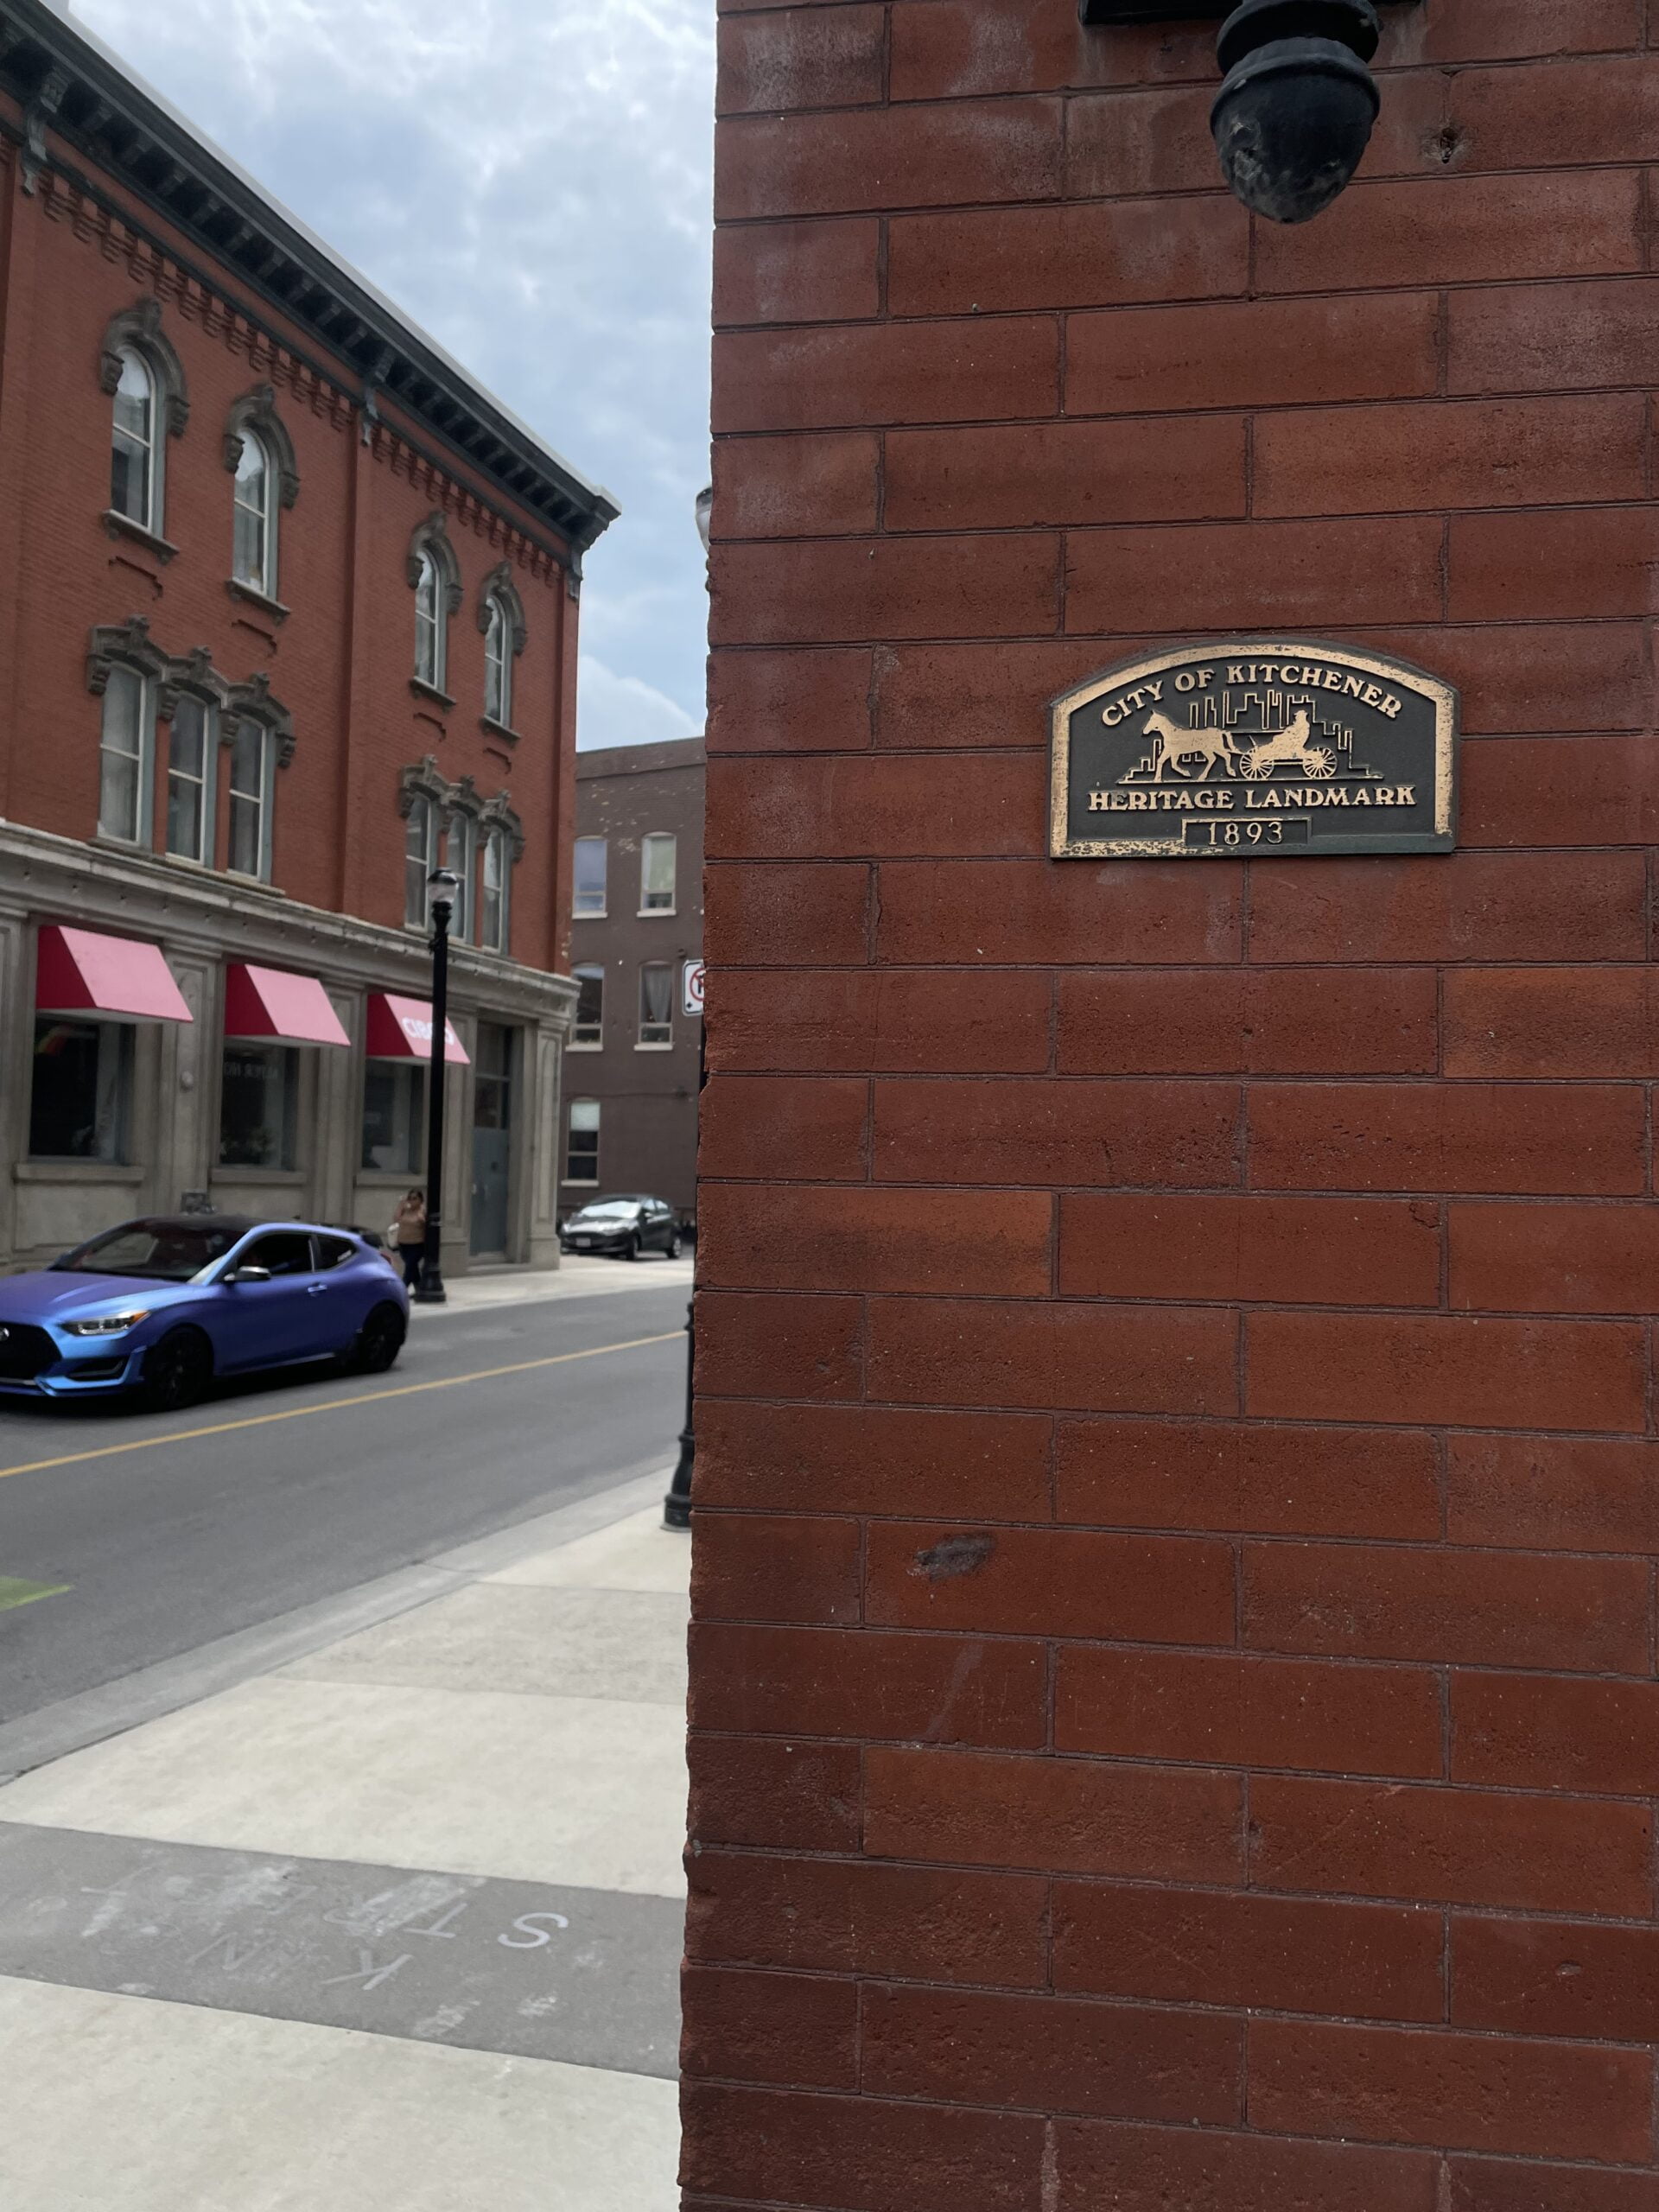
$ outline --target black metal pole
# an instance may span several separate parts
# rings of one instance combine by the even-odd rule
[[[688,1354],[685,1422],[679,1437],[680,1453],[664,1501],[664,1528],[690,1529],[691,1513],[691,1493],[696,1448],[694,1421],[695,1358],[695,1291],[687,1310]],[[706,1081],[706,1015],[700,1017],[699,1048],[698,1116],[699,1125],[701,1095]]]
[[[447,1303],[441,1263],[448,948],[449,901],[435,898],[432,903],[433,927],[432,1033],[429,1083],[427,1218],[421,1285],[415,1294],[419,1303]]]

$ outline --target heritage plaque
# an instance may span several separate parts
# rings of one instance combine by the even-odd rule
[[[1459,696],[1454,689],[1402,661],[1317,642],[1240,639],[1181,648],[1109,668],[1052,702],[1051,851],[1054,857],[1087,859],[1447,852],[1455,848]]]

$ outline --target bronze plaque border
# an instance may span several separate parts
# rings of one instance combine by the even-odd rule
[[[1370,653],[1327,639],[1265,638],[1246,634],[1186,643],[1158,654],[1135,656],[1102,670],[1051,701],[1050,858],[1057,859],[1147,859],[1190,860],[1257,858],[1265,855],[1173,845],[1169,841],[1135,838],[1070,840],[1070,716],[1130,677],[1153,676],[1205,658],[1326,658],[1351,664],[1376,677],[1403,680],[1432,699],[1435,708],[1434,831],[1389,836],[1356,833],[1324,840],[1317,846],[1276,852],[1273,858],[1316,859],[1339,855],[1447,853],[1456,849],[1459,791],[1458,761],[1461,702],[1459,690],[1408,660]]]

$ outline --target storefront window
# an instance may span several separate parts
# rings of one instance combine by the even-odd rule
[[[290,1170],[296,1167],[300,1053],[296,1046],[228,1043],[224,1052],[219,1157],[219,1166]]]
[[[371,1060],[366,1064],[361,1159],[362,1168],[407,1174],[418,1174],[423,1165],[423,1122],[428,1071],[422,1064]]]
[[[119,1164],[128,1159],[133,1059],[133,1032],[129,1025],[111,1022],[83,1023],[41,1017],[35,1021],[31,1102],[29,1151],[33,1157],[79,1159]]]

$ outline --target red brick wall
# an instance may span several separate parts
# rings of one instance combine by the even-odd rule
[[[29,825],[84,839],[97,830],[100,707],[86,681],[90,630],[146,616],[156,644],[175,656],[203,645],[232,683],[263,671],[296,721],[296,753],[276,784],[272,880],[296,899],[396,926],[404,921],[404,828],[397,811],[399,771],[430,752],[450,782],[470,774],[483,798],[507,788],[527,834],[510,909],[514,955],[550,969],[568,959],[569,890],[558,855],[572,833],[562,781],[574,751],[574,701],[567,696],[575,622],[556,538],[461,467],[433,467],[389,398],[370,447],[362,447],[358,376],[261,301],[259,329],[236,308],[256,304],[234,270],[217,291],[48,170],[30,196],[9,145],[0,145],[0,810]],[[179,552],[169,563],[103,527],[109,499],[111,402],[99,387],[99,354],[112,316],[150,294],[162,299],[164,332],[183,360],[192,412],[187,431],[167,441],[165,532]],[[265,382],[296,450],[300,497],[282,518],[278,591],[290,614],[276,626],[230,594],[232,486],[221,449],[232,404]],[[412,532],[435,509],[444,510],[465,593],[449,630],[450,713],[411,694],[415,608],[405,569]],[[475,615],[486,577],[509,561],[527,613],[527,648],[515,664],[516,750],[482,728],[485,648]],[[164,219],[143,208],[137,220],[200,266],[200,248],[175,241]]]
[[[1659,1270],[1649,1084],[1659,1072],[1649,890],[1659,798],[1650,637],[1658,534],[1648,501],[1659,293],[1649,270],[1659,43],[1640,0],[1431,0],[1389,10],[1384,115],[1361,183],[1305,231],[1254,226],[1220,189],[1207,132],[1211,30],[1078,31],[1070,0],[903,0],[730,11],[721,25],[708,948],[713,966],[702,1216],[686,2205],[944,2212],[1659,2212],[1651,2048],[1659,2039],[1654,1573],[1659,1491],[1648,1310]],[[1045,857],[1046,698],[1147,641],[1261,627],[1370,642],[1444,673],[1465,696],[1464,848],[1452,858],[1090,865]]]

